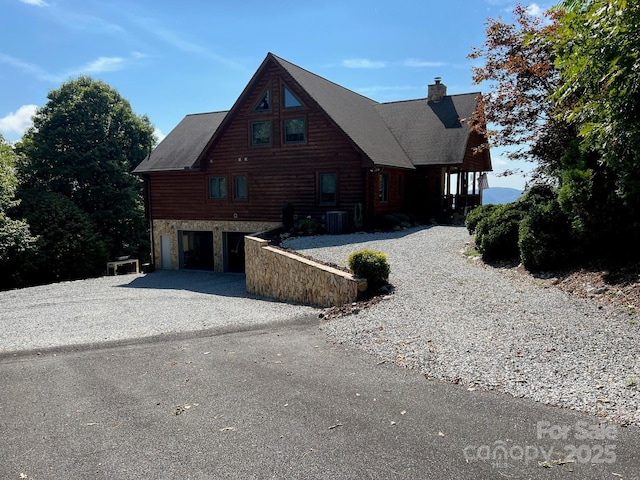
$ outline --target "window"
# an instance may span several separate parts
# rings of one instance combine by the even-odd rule
[[[336,205],[337,201],[337,179],[336,174],[319,174],[319,194],[320,204],[325,205]]]
[[[247,199],[247,180],[246,176],[235,176],[234,179],[234,199]]]
[[[270,121],[264,121],[260,122],[256,122],[252,123],[251,128],[251,144],[254,146],[269,145],[271,142],[271,125]]]
[[[267,90],[262,98],[255,108],[254,111],[258,112],[269,111],[270,109],[270,92],[271,91]]]
[[[284,119],[284,143],[305,143],[305,118],[295,118],[293,119]]]
[[[379,173],[379,201],[385,203],[383,202],[388,202],[389,180],[388,174],[384,173]]]
[[[227,198],[227,194],[226,177],[211,177],[209,180],[209,198],[216,199],[222,199]]]
[[[284,108],[295,108],[303,106],[296,96],[286,87],[284,87],[284,93],[283,98]]]
[[[398,177],[398,195],[400,198],[403,194],[403,192],[404,176],[401,174],[399,174]]]

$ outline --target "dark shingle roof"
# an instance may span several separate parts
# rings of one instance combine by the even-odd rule
[[[215,112],[209,113],[187,115],[151,153],[148,157],[139,164],[132,172],[141,173],[157,171],[169,171],[189,169],[197,165],[199,158],[228,112]]]
[[[407,155],[389,129],[376,109],[379,103],[325,79],[274,55],[268,54],[283,67],[304,90],[313,98],[324,111],[353,142],[363,152],[372,160],[374,164],[412,169],[414,168]]]
[[[425,99],[378,104],[378,111],[395,137],[402,146],[414,166],[427,165],[441,165],[460,164],[464,156],[469,136],[469,125],[460,121],[471,116],[476,106],[479,93],[471,93],[459,95],[445,96],[440,102],[429,102]]]
[[[222,130],[224,121],[232,121],[233,112],[268,61],[273,60],[316,101],[319,106],[351,140],[355,146],[376,165],[410,169],[423,165],[450,165],[462,163],[469,137],[469,127],[461,119],[470,117],[476,106],[477,93],[449,96],[445,96],[441,102],[428,102],[424,99],[387,103],[382,104],[343,87],[269,53],[265,60],[230,111],[191,115],[187,115],[133,172],[140,173],[159,171],[172,171],[196,168],[199,160],[213,140],[217,131]]]

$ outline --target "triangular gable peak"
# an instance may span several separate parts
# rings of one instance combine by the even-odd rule
[[[415,169],[409,159],[381,117],[376,112],[377,102],[347,89],[269,53],[250,80],[200,158],[201,162],[225,130],[235,119],[254,115],[261,112],[278,113],[286,113],[289,108],[293,110],[297,108],[322,111],[328,118],[346,137],[371,165],[388,166],[407,169]],[[267,97],[269,102],[268,108],[264,102]],[[284,112],[273,111],[281,108]],[[271,133],[275,137],[278,132]]]

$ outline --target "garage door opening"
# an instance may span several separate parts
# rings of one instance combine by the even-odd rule
[[[207,270],[214,270],[213,232],[207,231],[181,231],[179,234],[180,268],[184,269]]]
[[[234,273],[245,273],[245,267],[244,238],[247,233],[235,232],[226,232],[224,236],[225,244],[224,248],[225,272]]]

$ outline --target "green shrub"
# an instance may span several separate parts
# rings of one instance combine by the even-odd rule
[[[366,249],[352,252],[348,259],[348,264],[356,277],[367,279],[369,290],[383,285],[387,283],[390,272],[390,266],[387,260],[387,254],[382,252]]]
[[[311,217],[307,217],[307,218],[299,221],[298,225],[298,229],[303,233],[307,235],[312,235],[318,232],[319,226],[317,221]]]
[[[500,205],[492,204],[486,204],[475,208],[470,212],[466,215],[465,224],[470,234],[474,234],[476,230],[476,227],[479,221],[488,216]]]
[[[553,199],[546,202],[534,205],[524,217],[519,227],[519,248],[523,265],[529,270],[539,270],[552,269],[564,266],[572,261],[572,230],[570,220],[562,210],[557,200]]]
[[[524,213],[519,202],[506,204],[497,206],[489,215],[481,219],[476,226],[476,247],[482,254],[484,259],[489,261],[510,259],[519,257],[518,237],[519,231],[519,225],[523,217]]]

